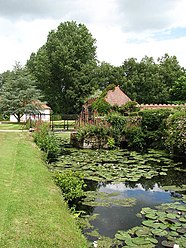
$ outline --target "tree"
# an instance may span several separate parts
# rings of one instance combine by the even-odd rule
[[[0,111],[4,114],[13,114],[19,123],[20,121],[22,116],[26,113],[38,113],[40,106],[38,102],[38,101],[41,97],[41,95],[40,90],[36,89],[35,83],[31,77],[25,69],[21,68],[14,68],[14,72],[13,70],[6,79],[5,79],[0,91]]]
[[[121,67],[117,67],[105,62],[101,62],[97,67],[97,71],[96,75],[99,89],[103,90],[108,86],[112,84],[118,85],[121,84],[122,80],[122,72],[120,68]]]
[[[158,57],[159,69],[159,73],[161,77],[161,79],[165,86],[167,90],[167,100],[165,97],[165,100],[170,101],[176,101],[181,100],[178,94],[175,94],[175,91],[178,86],[179,77],[180,79],[183,75],[185,78],[186,74],[185,69],[180,66],[176,56],[170,56],[167,54],[166,53],[163,57],[159,58]]]
[[[186,75],[184,76],[182,76],[177,79],[172,87],[170,91],[171,100],[176,101],[186,101]]]
[[[161,79],[158,66],[154,61],[152,57],[149,57],[145,56],[139,63],[135,58],[131,58],[127,60],[126,59],[121,67],[123,71],[124,82],[121,87],[129,97],[133,100],[138,102],[139,103],[162,103],[165,101],[167,94],[165,85]]]
[[[47,101],[54,111],[60,113],[75,113],[79,112],[86,96],[88,96],[96,87],[96,83],[95,78],[97,62],[96,59],[96,51],[95,40],[89,32],[85,25],[77,23],[73,21],[71,22],[64,22],[59,25],[56,31],[50,31],[46,44],[40,48],[36,54],[32,54],[27,64],[28,68],[38,81],[37,85],[43,92]]]

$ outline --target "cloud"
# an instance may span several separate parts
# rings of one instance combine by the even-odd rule
[[[0,0],[0,16],[6,18],[13,20],[20,19],[25,19],[29,20],[37,18],[41,19],[42,18],[60,18],[64,16],[65,14],[71,10],[71,9],[73,5],[74,9],[77,7],[78,1],[68,0],[16,0]]]
[[[79,23],[84,23],[97,41],[97,52],[99,60],[108,62],[114,65],[120,65],[126,59],[133,57],[140,59],[146,55],[151,56],[155,58],[160,57],[167,53],[171,55],[176,55],[181,65],[186,67],[186,62],[184,57],[186,40],[186,16],[185,14],[186,4],[185,0],[110,0],[5,0],[0,0],[0,63],[0,72],[11,68],[15,61],[19,61],[24,64],[32,52],[36,52],[46,41],[48,33],[53,29],[56,29],[61,22],[73,20]]]
[[[157,1],[151,0],[118,0],[118,11],[120,14],[121,19],[123,27],[125,31],[132,31],[139,32],[149,30],[157,30],[167,28],[172,24],[172,13],[176,5],[177,4],[175,0],[155,0]]]

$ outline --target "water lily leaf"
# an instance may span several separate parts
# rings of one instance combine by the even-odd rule
[[[168,234],[166,230],[158,229],[154,229],[151,231],[153,235],[154,234],[156,236],[161,236],[159,237],[166,236]]]
[[[175,219],[179,216],[177,214],[169,213],[168,215],[167,213],[167,218],[174,219]]]
[[[180,221],[185,223],[186,222],[186,218],[182,217],[178,219],[180,220]]]
[[[158,217],[154,214],[152,213],[150,214],[146,214],[145,217],[152,220],[154,220]]]
[[[186,232],[186,228],[178,228],[176,231],[181,234],[185,234]]]
[[[151,208],[147,207],[148,208],[142,208],[141,213],[143,214],[147,214],[150,213],[148,214],[152,213],[153,210]]]
[[[115,237],[116,239],[126,241],[124,240],[129,239],[132,237],[126,232],[122,231],[118,231],[115,235]]]
[[[166,175],[168,174],[165,172],[161,172],[159,173],[161,176]]]
[[[170,233],[169,231],[169,235],[175,237],[179,236],[180,235],[176,232],[175,231],[171,231]]]
[[[154,238],[150,237],[149,237],[145,239],[148,240],[152,243],[155,244],[159,243],[157,242],[159,241]]]
[[[148,227],[153,227],[155,223],[151,220],[146,220],[142,222],[142,224]]]
[[[144,245],[152,243],[150,242],[152,241],[148,240],[144,237],[135,237],[137,238],[132,238],[132,242],[136,245]]]
[[[151,233],[149,228],[145,227],[139,227],[139,229],[135,231],[136,236],[140,237],[141,236],[146,236],[150,234]]]
[[[174,246],[174,242],[166,240],[162,241],[161,244],[165,247],[171,247],[172,248]]]

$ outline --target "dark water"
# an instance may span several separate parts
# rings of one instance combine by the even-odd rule
[[[178,186],[186,185],[186,166],[185,162],[177,164],[173,167],[169,167],[169,160],[168,163],[163,162],[159,162],[157,169],[158,172],[162,167],[167,168],[166,175],[163,176],[157,175],[148,180],[143,174],[137,182],[127,181],[125,183],[105,182],[103,183],[91,180],[86,180],[87,187],[87,191],[91,191],[111,193],[118,193],[114,198],[120,199],[131,198],[137,199],[135,205],[128,207],[114,205],[114,203],[109,207],[105,207],[101,206],[97,207],[81,205],[79,210],[84,210],[89,215],[98,214],[97,218],[89,222],[95,228],[88,230],[84,230],[84,233],[94,230],[98,230],[99,234],[108,237],[113,238],[118,230],[126,231],[133,227],[141,225],[143,219],[136,216],[140,212],[142,208],[147,207],[154,208],[163,203],[169,203],[175,201],[174,196],[178,197],[177,200],[181,200],[180,199],[179,191],[177,195],[170,191],[166,191],[161,188],[164,186],[169,186],[173,185]],[[91,151],[71,150],[67,150],[62,159],[62,163],[66,163],[65,167],[58,163],[56,167],[62,170],[70,168],[73,169],[73,164],[83,164],[79,171],[92,170],[93,175],[99,166],[102,167],[104,163],[108,164],[110,162],[117,165],[121,163],[122,159],[128,156],[129,161],[132,157],[134,163],[133,167],[137,166],[138,161],[134,161],[135,157],[130,155],[130,152],[126,153],[126,152],[119,151],[119,156],[112,151],[108,151],[105,157],[99,162],[99,157],[101,153]],[[155,168],[157,163],[156,161],[160,158],[156,156],[154,161],[151,156],[151,162],[147,161],[148,165],[150,163],[153,168]],[[87,235],[87,238],[91,241],[97,240],[99,238]],[[176,170],[178,167],[184,171]],[[174,162],[170,160],[170,164]],[[129,167],[131,165],[125,165]],[[86,165],[85,168],[82,166]]]
[[[131,197],[136,199],[136,204],[131,207],[116,206],[108,207],[95,207],[92,213],[100,214],[98,215],[100,216],[90,223],[98,230],[101,235],[106,236],[113,238],[118,230],[127,230],[133,227],[141,224],[142,219],[135,215],[140,212],[143,207],[148,207],[153,208],[158,205],[164,203],[172,202],[173,200],[170,192],[166,192],[159,188],[158,184],[154,184],[154,188],[146,190],[139,182],[134,188],[127,186],[123,183],[118,184],[108,184],[105,186],[100,186],[99,191],[109,193],[117,192],[121,193],[115,198],[131,198]]]

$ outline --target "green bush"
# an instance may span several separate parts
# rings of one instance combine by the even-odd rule
[[[108,102],[106,102],[104,98],[97,98],[95,102],[93,102],[92,107],[92,109],[96,110],[99,114],[103,115],[109,113],[112,107],[111,106]]]
[[[158,129],[164,129],[166,126],[166,121],[167,117],[171,114],[172,111],[168,109],[158,109],[156,110],[144,110],[139,112],[140,116],[142,116],[142,121],[141,123],[143,131],[156,131]]]
[[[141,123],[142,132],[143,132],[145,136],[145,140],[147,147],[157,148],[159,149],[163,149],[165,148],[166,128],[166,120],[173,110],[165,109],[159,109],[157,110],[144,110],[140,112],[139,113],[142,118]]]
[[[175,155],[177,155],[186,156],[186,113],[183,109],[183,111],[177,111],[173,114],[168,117],[167,122],[167,132],[166,147],[169,151]]]
[[[139,107],[137,107],[138,103],[134,101],[130,101],[120,107],[119,109],[120,113],[124,115],[128,115],[134,112],[137,113],[135,112],[139,111]]]
[[[115,139],[113,137],[109,137],[107,141],[108,148],[110,149],[114,149],[116,147],[115,144]]]
[[[107,122],[111,125],[110,131],[111,129],[111,135],[114,139],[115,140],[115,144],[118,145],[120,144],[122,134],[124,127],[127,122],[127,121],[126,117],[122,116],[117,112],[111,112],[106,118]]]
[[[50,131],[49,126],[47,123],[38,122],[38,124],[36,124],[36,128],[34,134],[33,133],[34,140],[41,150],[45,152],[47,154],[47,158],[49,159],[51,158],[55,158],[59,155],[60,151],[60,146],[58,141],[55,135]]]
[[[146,145],[144,133],[142,131],[141,127],[135,126],[126,126],[124,130],[124,134],[128,144],[128,147],[133,150],[142,151],[146,148]]]
[[[78,128],[77,131],[76,138],[77,136],[78,141],[82,141],[83,139],[93,137],[97,137],[99,139],[103,139],[110,136],[111,132],[110,128],[108,126],[104,126],[106,125],[99,123],[101,124],[93,125],[89,124],[83,127]]]
[[[66,201],[71,202],[80,199],[83,195],[84,197],[84,190],[86,186],[86,185],[83,178],[84,176],[83,174],[79,172],[75,172],[71,170],[67,170],[60,172],[56,172],[55,175],[54,174],[56,184],[61,188],[62,192],[63,195]]]

